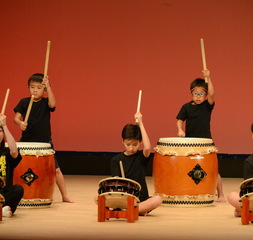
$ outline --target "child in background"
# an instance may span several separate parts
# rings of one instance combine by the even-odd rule
[[[21,99],[17,106],[14,109],[15,115],[14,120],[15,124],[19,126],[22,131],[22,136],[20,140],[22,142],[40,142],[49,143],[53,146],[51,136],[50,113],[55,111],[56,102],[54,94],[50,85],[48,77],[38,73],[32,75],[28,80],[28,88],[31,96],[34,95],[34,100],[28,121],[28,123],[24,122],[25,117],[30,100],[30,97],[25,98]],[[71,203],[73,202],[68,196],[63,175],[61,171],[56,158],[55,157],[56,173],[56,182],[59,189],[61,193],[63,202],[67,202]],[[44,98],[44,93],[47,92],[47,98]]]
[[[13,173],[14,169],[19,163],[22,159],[17,147],[16,142],[9,130],[6,123],[6,116],[0,113],[0,194],[6,199],[2,207],[2,216],[7,217],[11,217],[14,213],[20,201],[23,196],[24,191],[22,186],[18,185],[13,185]],[[8,148],[5,147],[5,143],[4,136],[8,144]]]
[[[212,111],[214,107],[215,103],[214,98],[214,88],[210,76],[209,70],[203,70],[204,77],[208,79],[207,84],[204,79],[199,78],[194,80],[191,84],[190,89],[192,97],[192,101],[189,102],[183,105],[177,116],[177,120],[178,136],[181,137],[207,138],[212,138],[211,134],[210,125]],[[224,202],[225,200],[220,174],[218,174],[218,180],[217,187],[218,197],[217,202]],[[184,121],[186,122],[185,127],[185,131],[183,131],[183,125]]]
[[[162,201],[162,197],[158,196],[149,197],[148,190],[145,178],[146,167],[148,162],[150,159],[151,146],[149,138],[143,124],[142,118],[142,114],[138,111],[135,115],[135,117],[138,121],[138,125],[128,124],[123,128],[122,133],[122,141],[125,148],[125,151],[112,158],[111,163],[111,172],[112,176],[121,176],[120,165],[121,160],[123,165],[125,176],[126,178],[131,179],[137,182],[141,185],[139,211],[139,215],[147,215],[147,213],[161,205]],[[143,143],[143,150],[139,150],[139,149]]]
[[[228,195],[227,199],[230,204],[235,208],[234,213],[234,214],[236,217],[240,217],[241,215],[241,208],[239,203],[240,197],[238,192],[232,192]],[[244,164],[244,180],[251,178],[253,178],[253,154],[250,155],[250,156],[245,159]],[[253,122],[251,125],[251,129],[252,139],[253,137]]]

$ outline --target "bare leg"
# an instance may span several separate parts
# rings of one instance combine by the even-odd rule
[[[62,196],[62,201],[64,202],[73,203],[75,202],[68,197],[68,196],[66,187],[63,175],[60,169],[61,168],[56,168],[56,183],[60,191]]]
[[[218,176],[217,189],[218,197],[217,202],[226,202],[225,197],[223,192],[223,188],[222,181],[220,174],[218,172]]]
[[[144,201],[139,204],[139,215],[145,216],[150,211],[156,208],[161,205],[163,200],[162,199],[160,196],[154,196]]]
[[[235,208],[234,214],[236,217],[240,217],[241,215],[241,208],[239,202],[240,199],[239,194],[238,192],[232,192],[228,195],[227,199],[230,204]]]

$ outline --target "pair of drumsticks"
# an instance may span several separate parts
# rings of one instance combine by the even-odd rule
[[[48,68],[49,58],[51,42],[52,41],[48,41],[47,44],[46,56],[45,60],[44,73],[44,77],[47,76]],[[24,121],[26,124],[28,121],[28,120],[32,106],[34,99],[34,95],[32,95],[30,100],[26,114]],[[6,92],[5,98],[4,101],[2,108],[1,114],[4,114],[5,112],[8,99],[10,91],[9,87]]]

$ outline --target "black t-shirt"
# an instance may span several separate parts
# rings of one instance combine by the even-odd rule
[[[50,112],[54,112],[55,108],[50,108],[48,105],[48,98],[42,98],[41,100],[37,102],[33,102],[32,106],[28,120],[28,125],[26,130],[22,132],[22,136],[20,140],[20,141],[25,142],[49,142],[51,139],[51,133],[50,116]],[[25,98],[21,99],[17,106],[14,109],[14,113],[19,112],[23,117],[24,120],[30,100],[30,96],[29,98]]]
[[[245,180],[249,178],[253,178],[253,154],[250,155],[250,156],[245,159],[244,164],[244,178]]]
[[[111,163],[111,173],[113,177],[116,176],[121,177],[120,165],[119,162],[122,161],[123,169],[124,167],[125,178],[131,179],[137,182],[141,185],[140,198],[139,196],[140,201],[143,201],[149,198],[149,196],[147,186],[145,179],[146,171],[147,164],[150,158],[150,157],[146,158],[143,154],[143,151],[138,151],[135,154],[128,156],[123,153],[121,153],[112,158]]]
[[[180,120],[185,121],[186,119],[186,128],[185,126],[186,132],[186,137],[205,138],[212,138],[211,135],[210,124],[211,118],[211,114],[215,104],[211,105],[210,105],[208,101],[206,100],[201,104],[193,104],[192,105],[193,101],[187,103],[183,105],[178,114],[176,118]]]
[[[14,168],[18,165],[22,158],[22,157],[19,152],[18,157],[14,159],[10,154],[10,152],[9,148],[5,148],[1,150],[0,155],[0,176],[4,178],[6,182],[6,186],[10,186],[13,185],[13,172]]]

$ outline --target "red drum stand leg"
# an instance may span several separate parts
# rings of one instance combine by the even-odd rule
[[[241,201],[242,201],[241,217],[241,221],[243,225],[245,225],[249,224],[250,221],[253,221],[253,214],[250,210],[250,202],[247,196],[245,197],[243,197]]]
[[[127,209],[125,210],[112,210],[107,207],[105,207],[105,197],[100,195],[98,197],[98,222],[105,222],[103,221],[108,220],[111,218],[118,218],[127,219],[127,222],[132,223],[136,220],[138,220],[139,214],[139,208],[138,206],[134,206],[134,198],[133,196],[129,196],[127,200]]]
[[[2,221],[2,205],[0,203],[0,221]]]

